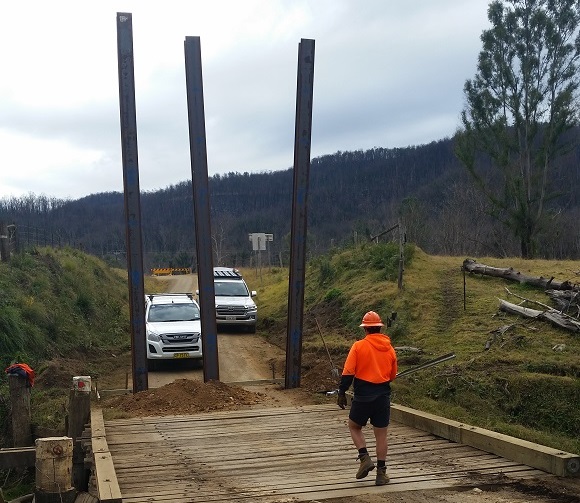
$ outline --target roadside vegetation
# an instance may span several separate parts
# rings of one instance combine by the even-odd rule
[[[567,332],[541,321],[520,318],[498,312],[499,297],[519,304],[519,299],[508,295],[506,287],[513,293],[548,304],[549,300],[543,291],[495,278],[467,275],[464,298],[462,264],[465,257],[430,256],[411,246],[406,246],[403,291],[397,289],[398,246],[391,244],[368,244],[334,251],[310,261],[307,268],[306,279],[303,363],[307,368],[319,361],[319,365],[329,365],[316,322],[320,326],[335,365],[340,368],[353,341],[364,334],[358,326],[365,311],[375,310],[385,319],[397,312],[396,320],[387,330],[395,346],[419,349],[398,351],[400,371],[453,351],[457,358],[443,364],[405,377],[394,383],[393,402],[570,452],[580,453],[580,361],[580,334]],[[261,331],[273,342],[283,345],[287,311],[288,270],[273,269],[263,276],[258,291]],[[528,275],[550,277],[575,283],[580,273],[580,261],[523,260],[518,258],[478,258],[479,262],[499,267],[511,267]],[[514,325],[502,335],[494,334],[496,330],[507,325]]]

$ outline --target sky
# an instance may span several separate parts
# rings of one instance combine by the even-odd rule
[[[311,158],[342,151],[405,147],[448,138],[457,130],[464,102],[463,83],[475,75],[482,31],[488,27],[486,0],[192,0],[155,2],[143,0],[100,0],[94,2],[30,0],[0,3],[0,198],[33,194],[69,200],[100,192],[123,191],[116,22],[117,12],[132,13],[140,191],[154,191],[191,179],[183,45],[186,36],[200,36],[208,166],[209,175],[237,172],[270,172],[292,168],[293,160],[298,45],[301,39],[315,39],[314,87],[311,150]]]

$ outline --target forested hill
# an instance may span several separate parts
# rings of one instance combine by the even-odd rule
[[[313,159],[311,164],[308,206],[308,249],[310,254],[316,254],[348,240],[363,240],[393,226],[401,219],[409,239],[431,253],[464,254],[518,254],[517,242],[486,216],[486,204],[455,157],[452,140],[447,139],[420,146],[393,149],[377,148],[364,151],[339,152]],[[275,234],[269,255],[271,262],[286,258],[290,228],[293,178],[291,169],[275,172],[216,175],[210,178],[213,242],[217,263],[247,266],[251,253],[248,233],[261,232]],[[101,193],[70,201],[31,195],[21,199],[10,198],[1,200],[0,220],[17,223],[21,230],[21,241],[34,241],[34,236],[24,237],[24,230],[35,231],[53,243],[77,245],[94,254],[122,259],[125,243],[122,193]],[[141,199],[145,265],[191,265],[195,247],[191,181],[185,181],[161,190],[143,193]],[[561,196],[553,200],[555,220],[542,238],[542,256],[579,256],[574,222],[579,214],[578,193],[578,151],[573,151],[556,174],[555,182]],[[556,232],[559,237],[556,247],[554,237]]]

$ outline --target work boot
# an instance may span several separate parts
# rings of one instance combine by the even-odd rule
[[[368,453],[357,456],[360,461],[360,466],[358,471],[356,475],[356,479],[361,479],[366,477],[370,471],[372,471],[375,467],[375,466],[369,454]]]
[[[377,467],[377,471],[376,476],[375,485],[379,486],[387,484],[389,482],[389,478],[387,474],[386,473],[386,467]]]

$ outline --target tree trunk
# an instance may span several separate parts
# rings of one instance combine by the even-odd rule
[[[498,277],[525,284],[545,289],[564,290],[579,290],[579,286],[568,281],[557,281],[553,278],[535,277],[527,276],[511,268],[499,268],[477,263],[474,259],[465,259],[462,266],[463,270],[473,273],[477,273],[494,277]]]

